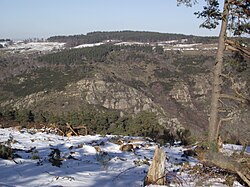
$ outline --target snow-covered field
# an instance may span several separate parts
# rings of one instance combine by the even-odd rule
[[[8,44],[8,42],[6,41],[2,41],[4,42],[0,42],[0,45],[2,45],[2,47],[6,47]]]
[[[84,44],[79,45],[72,48],[79,48],[92,47],[99,46],[105,44],[110,43],[114,45],[124,46],[139,45],[143,46],[148,45],[153,47],[157,46],[161,46],[163,47],[165,51],[173,50],[188,51],[209,50],[213,50],[217,49],[217,44],[204,44],[200,43],[190,44],[186,43],[188,39],[182,39],[184,40],[179,43],[178,44],[178,40],[164,41],[162,41],[154,43],[147,43],[131,41],[132,42],[124,42],[116,40],[110,40],[96,43]],[[0,42],[0,43],[3,47],[4,48],[0,50],[6,50],[12,52],[29,53],[38,52],[57,51],[65,48],[65,43],[53,42],[31,42],[17,41],[12,43],[8,42]]]
[[[17,52],[17,51],[22,53],[25,52],[42,52],[46,51],[59,50],[64,48],[65,43],[51,42],[30,42],[26,43],[22,42],[16,42],[11,45],[7,45],[7,47],[3,49],[5,50]]]
[[[81,48],[90,47],[99,46],[105,44],[102,42],[98,43],[88,44],[85,44],[79,45],[72,48]]]
[[[36,130],[25,129],[18,131],[12,128],[0,129],[0,143],[8,145],[17,150],[15,153],[21,157],[12,160],[0,159],[0,187],[6,187],[21,186],[25,187],[44,186],[59,187],[63,186],[92,187],[135,187],[143,186],[143,181],[153,157],[156,144],[143,139],[139,137],[133,137],[103,136],[98,135],[92,136],[73,136],[68,138],[57,135],[44,132],[39,132]],[[200,163],[194,158],[183,156],[184,147],[177,146],[165,146],[163,148],[168,158],[165,163],[168,179],[170,186],[180,186],[180,182],[184,187],[197,186],[199,179],[195,174],[191,174],[187,171],[181,169],[186,165],[193,166]],[[124,152],[118,149],[121,147],[117,143],[118,138],[127,141],[133,139],[133,143],[139,147],[134,152]],[[224,180],[215,178],[208,181],[209,186],[216,186],[221,187],[226,186],[221,183]],[[174,182],[174,178],[179,178],[179,184]],[[59,162],[52,162],[54,158],[59,158]],[[234,182],[234,186],[241,186],[238,182]],[[59,163],[60,167],[53,166],[52,163],[56,165]],[[56,155],[58,149],[61,155]]]

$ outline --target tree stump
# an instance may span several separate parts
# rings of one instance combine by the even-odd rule
[[[144,180],[145,185],[155,184],[160,185],[164,185],[166,184],[165,169],[165,165],[166,155],[164,151],[158,146],[157,146],[155,150],[155,151],[152,163],[149,168],[149,170],[146,177],[145,178],[145,182]]]

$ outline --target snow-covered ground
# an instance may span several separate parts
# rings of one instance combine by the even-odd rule
[[[244,148],[243,147],[242,145],[228,144],[224,144],[222,148],[222,152],[228,155],[229,156],[233,154],[235,152],[242,152],[240,151]],[[245,152],[250,153],[250,146],[247,146]]]
[[[113,44],[115,45],[122,46],[122,45],[126,46],[139,45],[144,46],[145,45],[149,45],[149,43],[137,42],[121,42]]]
[[[4,42],[0,42],[0,44],[2,47],[6,47],[8,44],[8,42],[6,41],[2,41]]]
[[[143,46],[153,46],[151,47],[159,46],[164,47],[162,48],[166,51],[170,51],[172,50],[177,51],[175,50],[182,51],[187,51],[210,50],[216,50],[217,48],[217,44],[210,44],[194,43],[189,44],[185,42],[189,41],[187,39],[183,39],[179,44],[178,41],[179,40],[163,41],[162,41],[154,43],[136,42],[135,41],[125,42],[113,40],[109,41],[105,41],[97,43],[84,44],[73,47],[74,48],[79,48],[92,47],[99,46],[104,44],[111,43],[114,45],[121,46],[130,46],[134,45]]]
[[[148,43],[131,41],[129,42],[124,42],[117,40],[107,40],[102,42],[86,44],[82,44],[74,47],[72,48],[78,48],[93,47],[98,46],[109,43],[114,45],[125,46],[137,45],[144,46],[146,45],[154,47],[157,46],[161,46],[163,47],[165,51],[173,50],[186,51],[208,50],[216,50],[217,48],[217,44],[204,44],[200,43],[190,44],[187,43],[188,39],[184,39],[179,43],[178,44],[178,40],[164,41],[162,41],[154,43]],[[57,51],[65,48],[65,43],[53,42],[31,42],[18,41],[14,42],[0,42],[0,43],[4,48],[1,50],[5,50],[13,52],[29,53],[38,52]]]
[[[72,48],[81,48],[90,47],[99,46],[105,44],[102,42],[98,43],[86,44],[79,45]]]
[[[25,52],[42,52],[55,50],[59,50],[64,48],[65,43],[51,42],[30,42],[26,43],[21,41],[17,42],[15,42],[11,45],[7,45],[7,47],[3,49],[5,50],[17,52],[17,51],[22,53]]]
[[[12,128],[0,129],[0,143],[8,145],[17,150],[15,153],[21,157],[12,160],[0,159],[0,187],[7,187],[21,186],[25,187],[42,186],[60,187],[64,186],[91,187],[135,187],[143,186],[143,181],[153,157],[156,144],[138,137],[133,137],[103,136],[98,135],[92,136],[73,136],[68,138],[57,135],[44,132],[39,132],[36,130],[25,129],[18,131]],[[168,158],[165,163],[166,169],[169,174],[169,178],[170,186],[179,186],[180,184],[174,182],[173,178],[177,177],[184,187],[196,186],[197,182],[197,176],[181,169],[186,164],[193,166],[199,162],[193,157],[183,157],[183,153],[184,147],[177,146],[165,146],[163,148]],[[118,139],[128,140],[134,139],[133,143],[139,147],[133,152],[124,152],[118,149],[121,147],[117,143]],[[60,159],[61,163],[60,167],[53,166],[51,160],[52,158],[51,153],[56,150],[60,150]],[[221,187],[226,186],[221,183],[222,179],[210,179],[209,186],[216,186]],[[234,186],[241,186],[238,182],[234,182]]]
[[[180,51],[190,51],[205,50],[205,51],[210,50],[216,50],[217,48],[217,44],[208,44],[196,43],[194,44],[177,44],[170,46],[165,45],[164,47],[163,47],[165,51],[177,50]]]

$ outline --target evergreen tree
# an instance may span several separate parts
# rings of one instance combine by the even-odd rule
[[[202,18],[206,20],[201,24],[201,27],[212,29],[216,28],[221,21],[221,27],[218,42],[218,47],[215,64],[214,63],[212,86],[212,93],[210,109],[209,131],[208,136],[208,141],[211,149],[215,151],[217,150],[217,143],[219,132],[220,125],[225,119],[222,118],[219,111],[220,105],[220,99],[226,95],[221,93],[223,80],[222,76],[224,68],[224,53],[227,45],[231,49],[238,52],[242,55],[250,57],[250,51],[247,49],[239,45],[234,41],[230,41],[230,38],[228,36],[228,32],[229,32],[236,36],[239,36],[245,33],[250,34],[250,26],[249,22],[250,12],[250,0],[224,0],[222,13],[219,8],[220,1],[216,0],[205,0],[208,6],[204,6],[203,11],[195,13],[199,18]],[[192,6],[192,4],[198,2],[195,0],[177,0],[178,4],[184,3],[188,6]],[[244,97],[239,100],[246,102]],[[234,98],[229,96],[228,96],[225,98]]]

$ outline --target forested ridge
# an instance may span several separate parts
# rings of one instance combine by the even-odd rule
[[[187,39],[192,43],[216,43],[217,41],[217,37],[205,37],[190,35],[179,34],[161,33],[157,32],[137,31],[114,31],[112,32],[91,32],[86,34],[65,36],[53,36],[49,38],[48,37],[48,41],[65,42],[69,46],[76,46],[81,44],[96,43],[101,42],[107,40],[117,40],[125,42],[126,41],[146,42],[148,43],[164,41],[177,40],[181,41],[181,39]]]
[[[54,64],[60,63],[61,64],[72,64],[76,63],[77,64],[87,62],[100,62],[107,61],[107,57],[110,53],[115,52],[122,51],[125,53],[154,53],[152,52],[160,53],[163,51],[162,47],[157,47],[157,48],[153,50],[154,49],[150,46],[118,46],[107,44],[105,44],[105,45],[75,49],[67,49],[63,51],[46,55],[43,55],[38,58],[38,60],[44,62]]]

